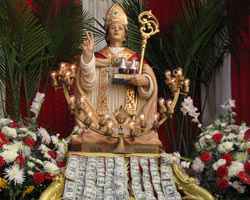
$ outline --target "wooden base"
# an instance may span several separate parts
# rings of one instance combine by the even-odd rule
[[[120,145],[116,143],[114,144],[101,143],[103,144],[97,144],[84,143],[80,144],[77,144],[71,145],[71,151],[86,152],[90,152],[109,153],[124,153],[122,154],[131,153],[141,153],[152,154],[156,154],[160,152],[160,147],[159,145],[147,144],[149,145],[139,144],[125,144],[123,149],[121,150],[118,145]]]

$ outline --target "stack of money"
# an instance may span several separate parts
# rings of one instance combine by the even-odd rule
[[[105,160],[106,167],[105,176],[104,194],[104,199],[111,200],[115,200],[114,191],[113,176],[114,178],[114,159],[111,157],[106,157]]]
[[[146,199],[146,195],[144,190],[143,192],[142,180],[142,176],[140,171],[140,167],[139,158],[137,157],[132,157],[131,155],[130,160],[130,169],[132,180],[132,191],[134,196],[136,200],[144,200]]]
[[[64,200],[75,199],[75,195],[77,187],[76,181],[78,176],[79,166],[79,156],[73,155],[71,155],[69,159],[69,160],[65,174],[66,179],[65,186],[64,190],[63,197]]]
[[[96,200],[103,200],[104,198],[104,193],[105,177],[105,165],[104,158],[97,158],[97,179],[96,186],[97,190],[96,195]]]
[[[140,157],[139,162],[140,160],[140,165],[142,169],[142,174],[143,186],[146,193],[146,200],[156,200],[154,193],[152,184],[151,183],[151,177],[149,167],[149,162],[148,157]]]
[[[75,196],[75,200],[81,200],[82,198],[84,186],[85,181],[86,169],[87,161],[87,157],[83,156],[81,156],[79,160],[79,164],[78,175],[76,182],[76,189]]]
[[[171,165],[166,163],[167,162],[161,161],[161,183],[163,190],[163,192],[165,196],[167,199],[176,200],[181,200],[181,196],[179,192],[177,190],[174,179],[173,174],[172,168]]]
[[[97,157],[89,156],[87,162],[86,172],[85,179],[85,183],[83,192],[83,196],[82,199],[85,199],[92,200],[96,199],[96,183],[97,175],[96,171],[97,161]]]
[[[159,170],[159,159],[155,157],[151,157],[150,159],[149,157],[150,167],[150,172],[152,181],[154,188],[155,191],[157,195],[157,199],[159,200],[163,200],[165,199],[163,191],[161,185],[161,180]]]
[[[124,157],[115,157],[114,160],[115,165],[114,174],[114,179],[113,184],[114,182],[114,196],[116,200],[129,200],[129,196],[127,188],[127,180],[126,165],[124,159]]]

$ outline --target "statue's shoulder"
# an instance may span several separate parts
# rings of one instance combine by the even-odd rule
[[[102,49],[96,52],[95,55],[99,57],[107,58],[111,57],[112,53],[109,47],[107,46]],[[127,59],[136,54],[137,54],[136,52],[126,47],[118,54],[121,54],[127,58]]]

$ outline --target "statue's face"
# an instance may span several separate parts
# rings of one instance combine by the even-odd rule
[[[118,23],[114,23],[115,24],[111,24],[109,27],[109,32],[108,36],[111,43],[114,41],[120,41],[122,43],[124,41],[126,32],[125,29],[125,27],[123,25]]]

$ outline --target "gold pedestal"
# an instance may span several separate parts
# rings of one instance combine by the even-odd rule
[[[117,143],[112,144],[104,143],[92,144],[94,143],[71,144],[71,151],[83,152],[102,153],[119,153],[121,154],[136,153],[156,154],[160,152],[160,147],[159,145],[147,144],[149,145],[143,144],[129,144],[124,140],[121,138],[119,138]]]

